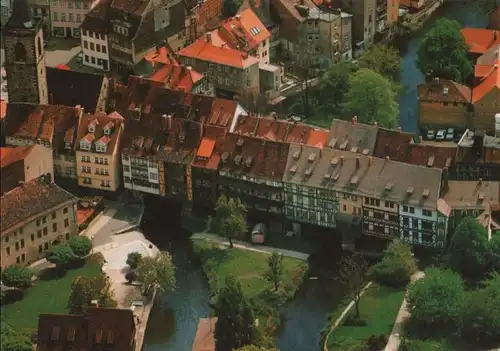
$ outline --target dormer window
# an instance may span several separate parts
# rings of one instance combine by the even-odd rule
[[[98,152],[107,152],[107,148],[109,143],[111,139],[107,136],[106,135],[101,138],[95,143],[97,153]]]
[[[89,123],[88,128],[88,132],[91,133],[95,133],[95,129],[96,127],[99,123],[97,119],[95,119]]]
[[[90,133],[80,140],[80,149],[90,151],[92,143],[93,142],[95,138],[93,134]]]
[[[114,123],[110,121],[111,122],[107,123],[105,127],[103,128],[104,134],[108,136],[112,134],[114,126]]]

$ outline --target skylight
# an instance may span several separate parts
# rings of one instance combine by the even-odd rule
[[[254,27],[250,29],[251,34],[254,36],[258,35],[260,33],[260,29],[258,27]]]

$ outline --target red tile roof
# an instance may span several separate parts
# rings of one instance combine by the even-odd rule
[[[491,90],[495,89],[500,89],[500,68],[499,64],[495,64],[491,69],[489,73],[485,76],[477,86],[473,88],[472,102],[475,103],[479,102],[482,98],[486,96]]]
[[[471,53],[478,54],[482,54],[486,52],[490,47],[496,44],[500,44],[500,36],[498,31],[481,28],[465,28],[461,30],[461,31],[466,43],[469,47]]]
[[[23,159],[27,157],[32,150],[34,146],[26,147],[22,147],[19,146],[15,147],[0,147],[0,167],[3,168],[8,166],[11,164]]]
[[[254,177],[263,178],[275,181],[281,181],[285,170],[288,156],[289,144],[285,143],[266,140],[234,134],[230,134],[226,136],[225,141],[220,151],[221,162],[220,166],[220,170],[237,174],[243,174],[247,176]]]
[[[181,56],[198,59],[202,61],[210,62],[238,68],[246,68],[258,63],[260,61],[255,57],[251,56],[246,53],[226,47],[219,47],[210,43],[211,39],[207,38],[211,36],[210,33],[177,53]]]
[[[78,141],[77,150],[81,150],[79,142],[81,140],[85,138],[86,140],[91,142],[97,140],[107,144],[106,154],[113,154],[118,140],[120,136],[120,129],[124,120],[122,116],[116,113],[112,114],[99,113],[95,114],[84,114],[81,119],[78,129],[77,138]],[[110,122],[114,122],[115,127],[110,136],[104,135],[103,127],[107,125]],[[91,123],[95,123],[95,132],[93,133],[89,132],[88,128]],[[92,147],[91,152],[94,150]]]
[[[408,159],[406,162],[411,164],[424,166],[444,169],[443,168],[447,167],[449,168],[454,165],[456,152],[456,147],[440,147],[431,145],[419,144],[412,144],[410,147],[410,154]]]
[[[205,125],[204,130],[204,137],[212,141],[215,141],[214,146],[209,156],[205,157],[198,155],[194,158],[192,162],[192,166],[213,170],[217,170],[219,165],[221,155],[225,141],[227,129],[217,126],[209,125]],[[198,150],[202,149],[201,144]]]
[[[3,97],[0,101],[0,120],[3,120],[5,118],[6,114],[7,107],[7,103]]]
[[[248,52],[258,47],[261,43],[270,38],[271,35],[264,25],[253,11],[252,9],[247,9],[224,21],[219,29],[211,33],[213,38],[219,36],[222,43],[233,49]],[[214,42],[214,45],[220,46]]]
[[[472,94],[470,88],[450,80],[441,79],[437,79],[426,83],[418,85],[418,96],[420,101],[445,102],[453,102],[470,103]]]
[[[204,137],[201,141],[201,142],[199,146],[198,151],[196,156],[199,157],[206,158],[210,158],[214,150],[216,140],[213,139],[208,137]]]
[[[410,148],[413,141],[413,134],[408,133],[396,130],[392,130],[383,128],[379,128],[373,156],[380,158],[384,158],[388,157],[392,160],[404,162],[407,162],[410,154],[411,154]]]
[[[161,47],[156,51],[152,52],[145,55],[144,59],[149,62],[152,63],[168,64],[177,65],[179,64],[174,54],[170,52],[168,48],[164,46],[165,47]]]
[[[151,80],[164,83],[166,87],[175,90],[187,92],[191,92],[195,84],[205,76],[197,72],[188,67],[171,64],[165,64],[153,73],[149,78]]]

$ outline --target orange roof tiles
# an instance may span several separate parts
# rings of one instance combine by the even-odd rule
[[[166,87],[175,90],[189,92],[193,89],[194,85],[205,76],[191,69],[190,67],[180,66],[172,64],[166,64],[153,73],[149,78],[154,81],[165,83]]]
[[[226,47],[218,47],[210,43],[208,38],[205,37],[198,40],[189,46],[179,51],[178,55],[205,61],[238,68],[246,68],[255,64],[258,64],[259,60],[256,57],[250,56],[246,53]],[[210,37],[210,33],[206,35]]]
[[[477,86],[473,88],[472,103],[476,103],[485,97],[491,90],[495,89],[500,89],[500,68],[498,64],[493,66],[490,72]]]
[[[199,148],[198,147],[197,157],[209,158],[212,154],[213,153],[216,141],[213,139],[206,137],[204,137],[201,141]]]
[[[97,113],[95,114],[84,114],[79,125],[77,139],[79,141],[85,138],[87,141],[91,142],[97,139],[101,142],[107,144],[106,154],[113,154],[115,150],[120,133],[119,131],[124,121],[123,117],[120,115],[115,113],[113,114]],[[110,136],[104,135],[103,127],[109,123],[110,121],[114,123],[115,128]],[[96,123],[95,132],[90,134],[88,127],[91,124]],[[80,145],[78,145],[78,150],[80,150]]]
[[[26,147],[22,147],[0,147],[0,167],[3,168],[8,166],[13,163],[23,159],[30,153],[34,146]]]
[[[461,30],[461,31],[466,43],[469,47],[469,52],[476,54],[483,54],[492,46],[496,44],[500,44],[500,37],[498,31],[481,28],[465,28]]]
[[[3,120],[5,118],[6,114],[7,106],[7,102],[2,98],[0,101],[0,120]]]
[[[149,62],[154,63],[178,65],[179,64],[177,60],[173,54],[169,51],[167,47],[161,47],[156,51],[145,55],[144,59]]]
[[[309,145],[321,148],[327,143],[329,131],[325,130],[312,129],[309,134],[306,144]]]
[[[218,34],[221,40],[231,48],[248,52],[248,51],[256,48],[264,41],[270,38],[271,35],[264,25],[253,11],[252,9],[247,9],[224,21],[218,30]]]

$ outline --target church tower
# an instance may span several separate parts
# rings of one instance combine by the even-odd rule
[[[43,34],[42,29],[42,22],[32,18],[32,15],[26,0],[14,0],[12,14],[6,25],[2,29],[2,34],[4,38],[5,52],[5,67],[7,74],[8,101],[13,103],[20,102],[43,104],[48,104],[48,97],[45,67],[45,58]]]

